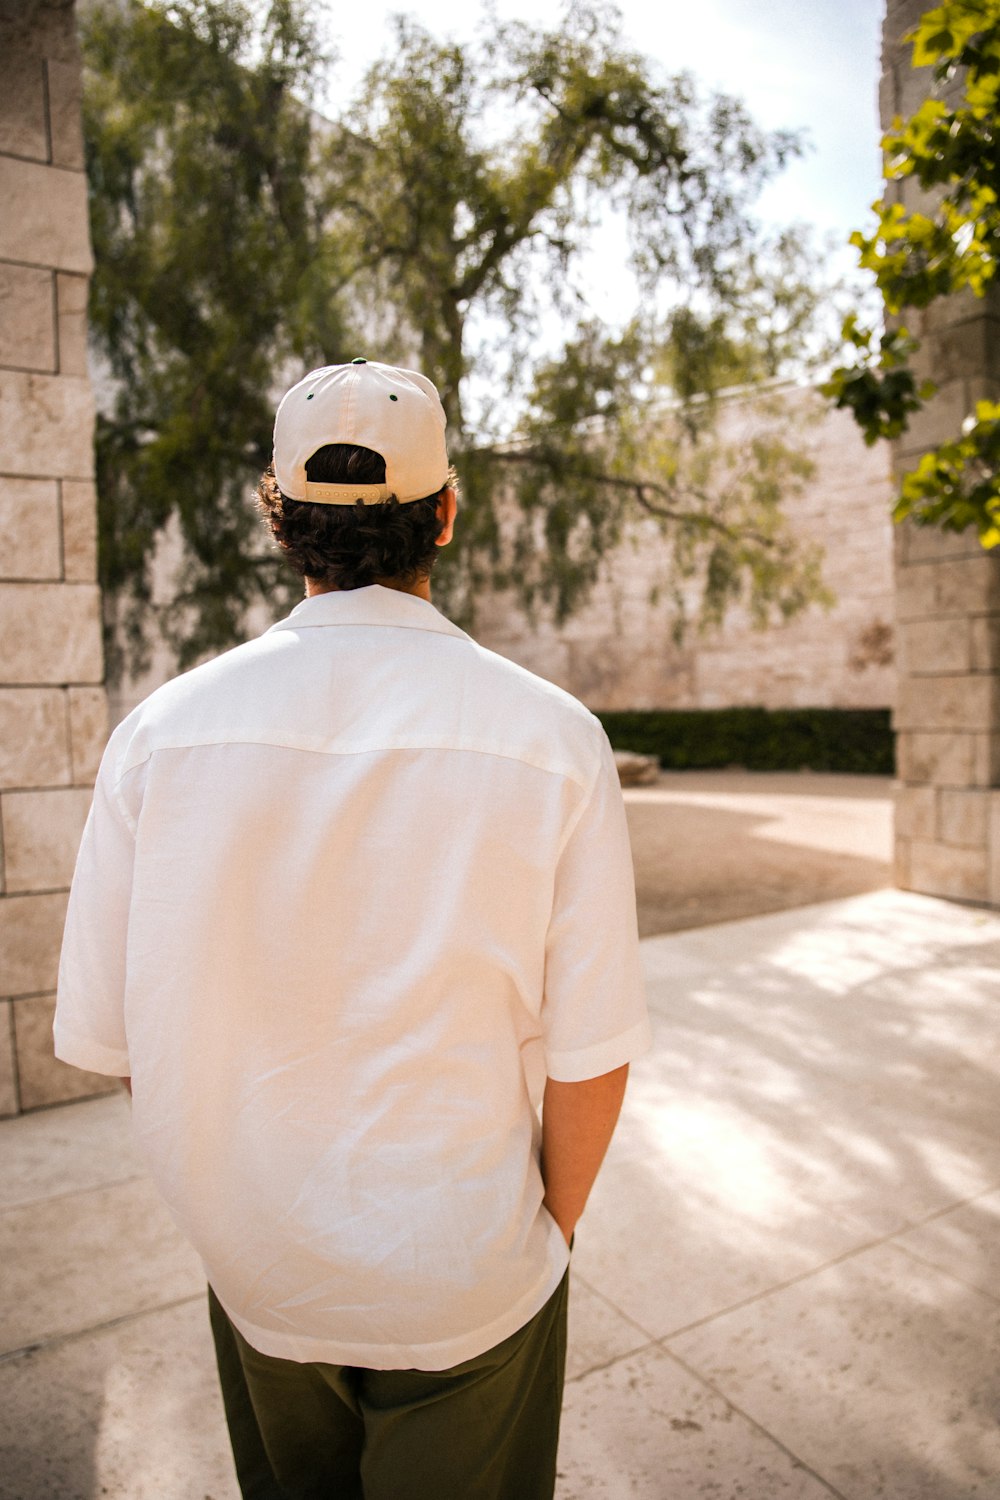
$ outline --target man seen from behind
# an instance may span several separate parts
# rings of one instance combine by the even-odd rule
[[[361,359],[312,371],[282,398],[258,503],[275,539],[305,581],[306,599],[263,635],[164,685],[121,722],[107,746],[77,864],[66,927],[55,1028],[56,1054],[76,1066],[131,1079],[134,1131],[159,1190],[205,1264],[220,1377],[241,1491],[256,1500],[551,1500],[562,1395],[569,1244],[617,1120],[629,1062],[648,1048],[629,843],[613,756],[599,720],[567,693],[478,645],[430,603],[432,563],[455,527],[456,501],[438,392],[423,375]]]

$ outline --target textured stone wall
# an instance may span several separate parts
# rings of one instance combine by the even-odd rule
[[[705,708],[730,706],[867,708],[892,706],[894,693],[891,489],[889,456],[884,448],[867,449],[849,415],[831,411],[808,392],[791,389],[784,399],[803,408],[800,441],[816,468],[803,493],[787,502],[786,511],[796,534],[825,548],[824,576],[837,601],[831,610],[814,606],[799,617],[759,631],[739,608],[729,613],[722,628],[703,635],[692,629],[681,646],[672,639],[673,610],[667,597],[650,602],[663,545],[655,522],[637,526],[631,542],[623,546],[589,605],[563,626],[530,623],[503,597],[484,599],[476,634],[483,643],[557,682],[597,709]],[[746,406],[736,401],[722,415],[722,432],[730,441],[747,417]]]
[[[960,536],[907,526],[896,537],[896,576],[900,674],[896,715],[900,783],[896,819],[897,880],[904,888],[970,901],[1000,905],[1000,771],[1000,557],[983,551],[973,533]],[[900,471],[910,468],[923,451],[960,433],[962,421],[979,399],[1000,399],[1000,297],[979,300],[965,293],[920,313],[907,313],[907,324],[923,341],[921,373],[933,377],[939,392],[896,446],[895,462]],[[881,110],[883,125],[918,108],[932,82],[930,70],[913,70],[901,39],[925,7],[921,0],[890,0],[885,21]],[[889,184],[889,191],[911,207],[917,203],[914,185]]]
[[[788,502],[787,513],[797,533],[826,547],[824,574],[838,600],[832,610],[812,608],[800,617],[759,632],[739,610],[729,615],[722,629],[703,636],[693,629],[681,646],[672,639],[673,611],[668,599],[650,602],[663,545],[655,523],[640,524],[612,562],[607,575],[586,606],[560,628],[542,619],[531,623],[505,595],[482,596],[473,633],[482,643],[566,688],[595,709],[697,708],[727,706],[885,708],[894,702],[892,540],[890,459],[886,448],[867,449],[848,414],[834,412],[808,392],[790,388],[785,398],[809,411],[800,429],[802,446],[815,462],[815,474],[802,494]],[[170,653],[161,643],[143,675],[128,677],[110,689],[111,716],[116,722],[176,670]],[[177,536],[166,536],[154,572],[154,602],[166,604],[173,598],[178,557]],[[745,408],[735,401],[723,418],[730,439],[746,417]],[[247,620],[248,635],[264,630],[270,621],[262,609]]]
[[[80,113],[80,69],[72,4],[6,0],[0,7],[0,443],[0,1071],[0,1115],[108,1089],[108,1080],[69,1069],[52,1057],[51,1016],[66,893],[107,727],[96,559],[96,499],[93,480],[93,403],[86,361],[86,302],[91,261]]]

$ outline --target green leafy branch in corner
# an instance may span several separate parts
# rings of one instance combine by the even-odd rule
[[[917,380],[908,362],[919,346],[904,327],[887,330],[878,340],[873,329],[860,325],[856,314],[852,313],[844,320],[843,337],[859,354],[858,362],[852,366],[838,369],[822,389],[823,393],[834,396],[837,407],[852,410],[869,447],[882,438],[893,439],[905,432],[910,413],[918,409],[935,392],[934,382]]]
[[[983,401],[976,404],[974,415],[967,419],[960,439],[943,444],[923,456],[914,470],[904,476],[894,515],[897,521],[914,514],[925,524],[939,525],[948,530],[961,531],[973,525],[978,528],[981,543],[986,549],[1000,545],[1000,404]]]
[[[889,324],[882,336],[850,316],[842,329],[845,342],[854,352],[853,362],[836,368],[823,390],[839,408],[851,410],[868,443],[905,433],[910,418],[935,392],[925,351],[900,320],[906,309],[925,310],[938,300],[966,290],[981,299],[990,292],[1000,261],[1000,0],[949,0],[924,14],[910,37],[914,68],[930,67],[945,98],[929,97],[907,121],[897,118],[883,141],[886,179],[891,183],[911,178],[931,197],[932,207],[911,210],[885,196],[874,205],[878,221],[872,233],[851,235],[862,268],[873,275]],[[964,423],[961,435],[925,455],[902,482],[893,517],[960,532],[974,526],[984,547],[1000,545],[1000,408],[982,401]]]

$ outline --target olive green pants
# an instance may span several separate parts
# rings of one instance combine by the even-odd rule
[[[260,1354],[239,1335],[209,1287],[209,1305],[224,1403],[243,1500],[552,1500],[566,1352],[568,1271],[553,1296],[523,1328],[485,1353],[444,1371],[383,1370],[290,1361]]]

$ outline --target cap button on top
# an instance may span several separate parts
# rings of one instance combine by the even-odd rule
[[[366,359],[362,357],[356,357],[350,362],[354,365],[363,365],[367,363]]]

